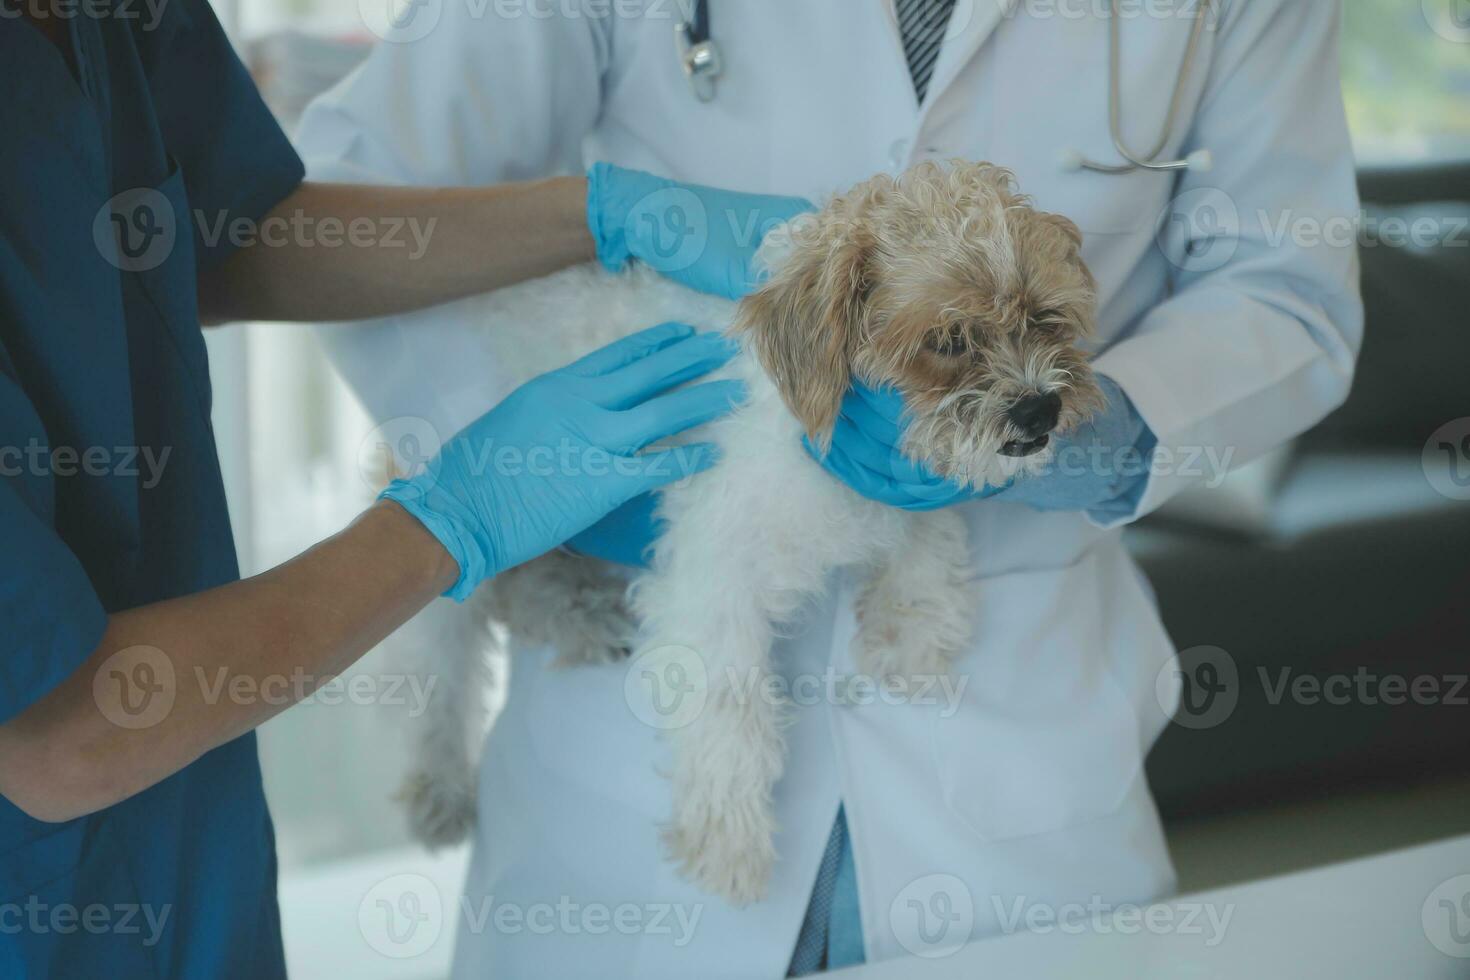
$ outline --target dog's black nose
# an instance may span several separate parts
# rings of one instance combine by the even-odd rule
[[[1060,396],[1054,393],[1028,395],[1017,401],[1008,411],[1009,420],[1021,431],[1024,438],[1030,440],[1037,439],[1053,431],[1059,419],[1062,403]]]

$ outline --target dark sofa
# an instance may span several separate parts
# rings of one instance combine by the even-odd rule
[[[1369,220],[1432,218],[1447,239],[1430,247],[1361,246],[1368,327],[1357,381],[1347,403],[1294,446],[1273,480],[1263,519],[1246,531],[1160,513],[1129,530],[1128,539],[1156,589],[1164,618],[1188,673],[1221,656],[1198,647],[1223,648],[1236,668],[1235,707],[1222,722],[1200,727],[1171,724],[1149,757],[1149,773],[1165,819],[1186,818],[1470,771],[1470,560],[1470,503],[1436,492],[1426,475],[1425,441],[1444,424],[1470,416],[1470,164],[1363,174],[1361,183]],[[1306,697],[1277,696],[1284,669],[1292,679],[1306,674]],[[1219,686],[1219,671],[1195,677]],[[1310,695],[1321,680],[1332,697]]]

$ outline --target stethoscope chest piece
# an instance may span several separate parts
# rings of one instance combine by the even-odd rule
[[[675,29],[681,66],[697,98],[704,103],[713,102],[716,92],[716,83],[723,71],[723,59],[719,46],[711,37],[707,0],[697,0],[692,19],[679,23]]]

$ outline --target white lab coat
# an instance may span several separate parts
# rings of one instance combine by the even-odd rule
[[[314,179],[465,185],[530,178],[603,160],[707,184],[819,198],[881,170],[899,170],[924,157],[989,159],[1010,167],[1039,205],[1075,219],[1101,292],[1097,368],[1121,384],[1177,465],[1150,478],[1139,515],[1212,474],[1193,463],[1206,447],[1240,465],[1309,427],[1346,397],[1363,320],[1353,249],[1273,238],[1281,217],[1319,221],[1357,214],[1356,184],[1337,76],[1338,4],[1329,0],[1232,1],[1207,37],[1166,155],[1212,149],[1213,173],[1104,175],[1063,171],[1065,150],[1114,161],[1107,125],[1107,25],[1087,2],[997,7],[1001,0],[961,0],[925,105],[917,108],[889,2],[882,0],[713,0],[713,25],[727,64],[715,103],[696,102],[675,58],[671,0],[503,4],[442,0],[433,32],[413,44],[381,44],[365,65],[307,112],[299,141]],[[621,667],[544,671],[545,652],[523,652],[483,763],[479,839],[465,890],[470,909],[566,904],[579,911],[537,929],[459,919],[455,977],[782,977],[839,800],[846,804],[870,961],[1015,929],[1016,909],[1150,900],[1171,890],[1173,874],[1141,764],[1173,707],[1172,649],[1146,586],[1113,530],[1070,513],[1045,514],[993,501],[965,505],[978,572],[975,644],[958,669],[968,680],[960,706],[849,704],[824,696],[794,712],[787,773],[777,790],[780,860],[767,902],[738,911],[689,887],[661,857],[656,828],[669,809],[666,745],[627,708]],[[452,430],[497,398],[491,353],[451,308],[328,333],[336,361],[376,416],[422,415]],[[1187,18],[1140,16],[1124,23],[1124,130],[1136,148],[1154,144],[1190,29]],[[853,580],[838,574],[831,599],[812,610],[775,656],[787,676],[850,672]],[[1173,197],[1210,187],[1240,215],[1233,251],[1186,263],[1187,226],[1161,218]],[[597,917],[627,904],[653,908],[617,927]],[[677,914],[698,918],[686,937]]]

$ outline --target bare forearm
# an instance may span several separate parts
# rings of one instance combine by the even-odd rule
[[[435,189],[306,183],[245,234],[233,255],[200,281],[200,315],[206,323],[240,320],[330,321],[379,317],[435,305],[533,278],[596,257],[585,215],[586,181],[581,178],[555,178],[543,181],[485,187]]]
[[[77,672],[21,715],[0,728],[0,793],[45,819],[66,819],[116,803],[171,775],[206,752],[250,730],[335,676],[453,583],[458,570],[443,548],[417,521],[393,503],[374,506],[347,529],[295,559],[264,574],[210,591],[115,614],[99,647]],[[144,714],[120,715],[122,698],[136,698],[147,689],[168,710],[159,712],[151,701]],[[121,676],[93,684],[102,669]]]

